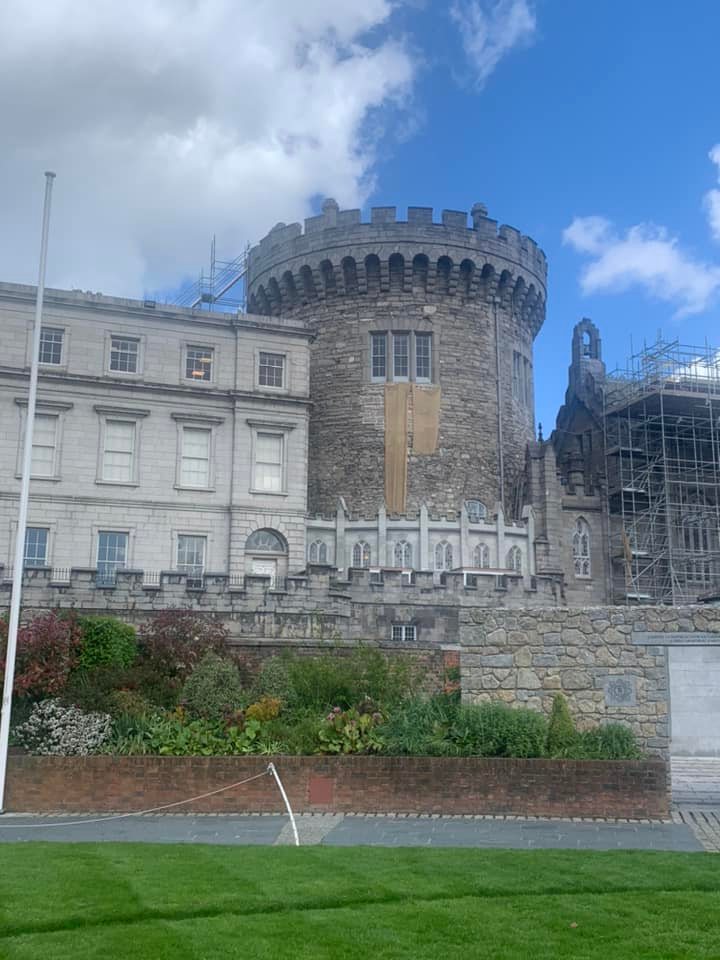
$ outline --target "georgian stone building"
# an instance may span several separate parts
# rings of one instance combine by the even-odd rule
[[[40,377],[34,437],[26,565],[51,567],[62,580],[75,568],[96,569],[98,584],[113,584],[118,569],[141,569],[150,583],[163,570],[184,571],[190,585],[201,585],[205,572],[218,571],[241,577],[248,572],[277,578],[304,566],[305,544],[309,342],[312,336],[300,320],[199,313],[159,304],[49,289],[46,294],[40,350]],[[0,336],[3,348],[0,369],[0,429],[4,455],[0,460],[0,561],[9,569],[13,557],[28,384],[35,292],[33,287],[0,284]]]

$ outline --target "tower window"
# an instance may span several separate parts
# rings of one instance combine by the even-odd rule
[[[385,332],[373,332],[371,335],[371,378],[375,381],[385,381],[387,374],[387,336]]]
[[[393,333],[392,337],[393,341],[393,379],[396,381],[405,381],[409,380],[410,368],[410,333],[402,332],[400,333]]]

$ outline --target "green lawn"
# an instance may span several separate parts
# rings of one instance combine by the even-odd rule
[[[22,960],[146,960],[214,960],[218,958],[322,960],[525,958],[535,959],[720,958],[720,855],[623,852],[440,850],[369,848],[271,848],[170,845],[29,843],[0,845],[0,957]]]

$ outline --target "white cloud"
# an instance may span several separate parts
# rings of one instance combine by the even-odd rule
[[[716,189],[712,189],[705,195],[705,200],[711,232],[716,240],[720,240],[720,190]],[[718,167],[718,176],[720,180],[720,144],[716,144],[709,153],[710,160]]]
[[[665,228],[651,224],[639,224],[629,228],[624,234],[617,232],[610,221],[602,217],[576,217],[563,233],[563,241],[579,252],[589,255],[592,259],[581,271],[581,286],[584,293],[609,292],[621,292],[638,285],[653,296],[676,305],[678,316],[701,312],[707,308],[720,289],[720,267],[694,259],[680,248],[677,239],[669,235]]]
[[[382,110],[402,108],[413,83],[414,64],[404,47],[390,37],[391,0],[366,0],[361,4],[322,0],[125,0],[5,0],[0,6],[0,113],[3,147],[0,153],[0,258],[3,279],[34,283],[44,170],[56,169],[48,281],[58,286],[78,286],[129,295],[173,285],[205,263],[210,236],[216,232],[218,250],[229,256],[239,252],[246,241],[257,239],[278,220],[290,221],[308,215],[313,195],[334,195],[341,204],[361,204],[370,191]]]
[[[450,14],[460,31],[466,55],[474,72],[476,87],[481,88],[504,56],[516,47],[528,46],[532,41],[536,30],[536,19],[533,7],[529,0],[454,0],[450,9]]]

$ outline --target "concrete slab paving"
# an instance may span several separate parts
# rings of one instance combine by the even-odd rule
[[[503,819],[499,818],[432,817],[343,815],[301,815],[296,818],[301,845],[428,847],[464,847],[494,849],[566,849],[599,850],[629,849],[698,852],[710,848],[694,823],[680,819],[673,822],[641,822]],[[56,841],[61,842],[102,842],[193,843],[239,845],[268,845],[293,843],[293,834],[288,818],[280,815],[247,816],[233,815],[175,815],[131,817],[104,821],[91,817],[70,818],[5,815],[0,817],[0,842]]]

